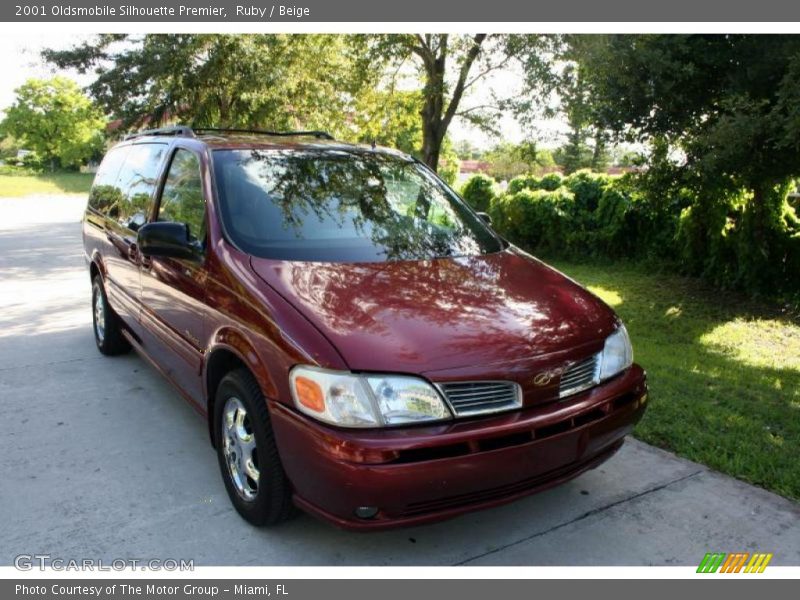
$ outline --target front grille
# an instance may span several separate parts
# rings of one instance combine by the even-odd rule
[[[560,381],[559,394],[559,398],[563,398],[587,389],[599,383],[599,362],[600,355],[597,354],[574,364],[567,369],[563,374]]]
[[[520,408],[522,404],[522,396],[520,387],[515,382],[493,381],[484,381],[480,382],[458,382],[439,384],[456,416],[468,416],[480,414],[491,413]]]

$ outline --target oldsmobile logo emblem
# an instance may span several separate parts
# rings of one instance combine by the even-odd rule
[[[533,379],[533,384],[537,386],[545,386],[558,379],[572,364],[571,362],[565,364],[560,367],[551,369],[538,373]]]

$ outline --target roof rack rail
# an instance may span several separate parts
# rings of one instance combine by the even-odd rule
[[[191,127],[182,125],[176,125],[138,131],[125,136],[124,140],[134,139],[140,137],[147,136],[164,135],[162,136],[171,135],[185,137],[194,137],[194,132]]]
[[[272,131],[256,129],[232,128],[216,128],[200,127],[193,130],[196,134],[198,132],[241,133],[245,133],[263,135],[287,137],[297,137],[302,136],[328,140],[336,140],[333,136],[325,131],[313,130],[291,131]]]

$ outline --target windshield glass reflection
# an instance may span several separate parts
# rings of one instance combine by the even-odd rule
[[[364,262],[431,259],[442,257],[481,255],[502,250],[502,242],[432,174],[415,162],[394,156],[367,152],[343,151],[219,150],[214,152],[214,164],[223,216],[228,233],[242,250],[259,257],[292,260],[338,262]]]

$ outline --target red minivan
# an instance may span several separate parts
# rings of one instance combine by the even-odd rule
[[[238,512],[253,525],[276,524],[290,516],[295,506],[344,528],[367,530],[420,524],[503,503],[568,480],[612,457],[645,410],[647,391],[644,371],[634,363],[627,331],[611,309],[580,285],[504,240],[429,169],[415,159],[393,150],[338,143],[325,133],[195,129],[179,126],[138,133],[110,149],[98,170],[84,218],[83,239],[91,278],[95,339],[101,353],[113,355],[136,349],[206,418],[227,491]]]

